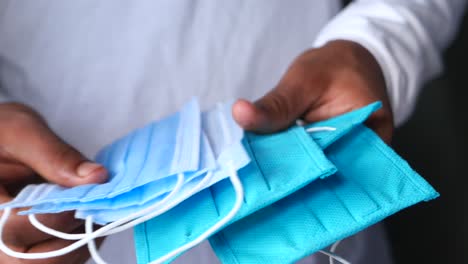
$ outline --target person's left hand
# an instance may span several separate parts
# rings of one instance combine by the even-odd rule
[[[383,107],[372,115],[368,120],[366,124],[371,128],[384,140],[388,143],[391,141],[393,130],[393,118],[386,90],[386,86],[382,72],[374,57],[363,47],[353,42],[340,40],[331,42],[320,48],[308,50],[299,56],[291,65],[276,87],[263,97],[254,103],[240,99],[233,105],[233,114],[235,119],[244,129],[259,133],[270,133],[287,128],[298,119],[303,119],[306,123],[327,119],[364,106],[375,101],[383,102]]]

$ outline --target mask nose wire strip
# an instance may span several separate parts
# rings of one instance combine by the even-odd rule
[[[94,239],[90,240],[87,245],[88,249],[92,258],[96,263],[97,264],[107,264],[101,257],[98,252]],[[89,235],[93,233],[93,215],[92,217],[91,215],[86,217],[85,226],[85,230],[87,235]]]
[[[138,212],[131,214],[124,218],[111,223],[95,231],[90,235],[63,248],[56,250],[48,252],[36,253],[30,253],[18,252],[13,250],[6,246],[3,240],[3,230],[6,223],[11,213],[11,208],[5,208],[3,214],[0,219],[0,250],[4,253],[8,255],[16,258],[27,259],[41,259],[54,257],[63,255],[69,253],[86,244],[91,240],[103,235],[110,230],[114,228],[130,221],[143,215],[147,216],[146,215],[151,212],[155,210],[161,204],[157,203],[158,204],[153,205]],[[182,186],[184,177],[182,173],[177,175],[178,179],[175,189],[174,193],[178,192]],[[138,221],[138,219],[134,221]]]
[[[242,205],[244,197],[244,191],[243,187],[236,170],[231,162],[228,166],[230,173],[229,178],[234,188],[236,195],[236,199],[234,204],[230,212],[219,221],[199,236],[194,240],[178,248],[156,260],[149,263],[150,264],[157,264],[165,262],[183,252],[191,248],[200,243],[221,228],[233,218],[237,213],[240,209]]]
[[[77,240],[85,238],[89,235],[85,234],[72,234],[64,233],[46,226],[42,223],[38,221],[34,214],[28,215],[31,224],[39,230],[43,232],[63,239],[70,240]],[[132,221],[117,227],[116,227],[99,236],[105,236],[121,232],[146,221],[161,214],[177,205],[175,204],[171,206],[166,206],[148,214],[142,216]],[[213,173],[208,171],[207,174],[197,185],[194,189],[189,195],[191,195],[197,192],[206,184],[212,179]],[[151,206],[153,208],[161,204],[165,203],[172,198],[172,194],[176,194],[180,188],[174,188],[169,195],[162,200],[156,204]],[[179,179],[178,182],[179,185]]]

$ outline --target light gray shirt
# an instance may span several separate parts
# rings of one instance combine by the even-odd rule
[[[347,39],[359,42],[373,53],[383,69],[397,122],[401,123],[409,114],[422,82],[432,77],[441,70],[440,53],[453,36],[465,2],[460,0],[394,1],[357,1],[332,21],[341,8],[339,0],[188,1],[176,0],[148,1],[129,1],[123,0],[101,1],[86,0],[74,1],[18,1],[2,0],[0,4],[0,101],[18,101],[29,105],[42,114],[55,132],[66,141],[91,158],[103,146],[134,129],[173,112],[194,95],[198,96],[204,109],[217,102],[240,97],[255,100],[273,88],[293,59],[305,50],[333,39]],[[132,237],[130,232],[109,237],[102,247],[103,258],[112,263],[135,263]],[[179,259],[180,263],[216,263],[216,258],[205,243]],[[373,236],[362,234],[360,239],[343,248],[352,249],[350,259],[360,263],[365,259],[374,263],[369,256],[364,253]],[[431,29],[436,26],[442,34],[434,34]],[[383,264],[387,256],[379,253]]]

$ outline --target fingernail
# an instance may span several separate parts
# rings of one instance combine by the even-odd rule
[[[101,169],[103,169],[103,166],[99,164],[87,161],[85,162],[84,162],[78,166],[77,171],[78,176],[83,177],[87,177],[93,173],[95,171]],[[105,170],[103,170],[103,173],[105,173]]]

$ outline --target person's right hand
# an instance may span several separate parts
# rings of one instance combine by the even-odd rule
[[[107,172],[103,166],[89,161],[80,153],[68,145],[53,133],[42,118],[33,110],[23,105],[14,103],[0,104],[0,203],[9,202],[19,190],[27,184],[35,182],[46,181],[69,187],[83,184],[104,182],[107,177]],[[18,216],[13,209],[10,217],[4,228],[3,239],[4,243],[13,250],[29,253],[56,250],[64,247],[74,242],[59,239],[41,232],[31,225],[26,216]],[[12,258],[0,251],[0,263],[13,263],[24,264],[28,263],[41,264],[52,264],[65,263],[74,264],[83,263],[90,257],[85,246],[73,252],[61,257],[38,260],[28,260]],[[74,219],[73,212],[59,214],[41,215],[37,218],[49,227],[68,233],[83,232],[83,222]]]

